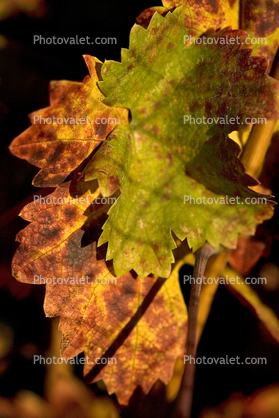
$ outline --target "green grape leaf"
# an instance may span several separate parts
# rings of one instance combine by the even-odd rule
[[[279,116],[276,95],[279,84],[265,74],[268,63],[265,58],[251,57],[251,51],[241,48],[247,36],[244,31],[227,28],[216,33],[208,32],[203,42],[185,47],[184,36],[188,33],[184,28],[184,9],[179,7],[172,13],[168,13],[165,18],[155,12],[147,30],[138,25],[132,27],[129,50],[122,49],[121,62],[106,61],[102,67],[102,81],[98,85],[106,96],[105,103],[110,106],[129,108],[131,116],[130,124],[126,127],[118,125],[108,139],[95,154],[84,172],[86,181],[98,177],[102,195],[108,195],[120,187],[121,195],[111,209],[98,244],[108,242],[107,259],[113,259],[116,274],[121,276],[133,268],[141,278],[153,273],[166,278],[169,274],[173,257],[172,250],[176,247],[173,233],[181,240],[187,239],[189,245],[195,252],[206,240],[217,249],[220,245],[235,249],[238,233],[253,234],[257,224],[272,216],[273,210],[270,204],[249,204],[248,199],[263,197],[247,187],[255,185],[257,181],[246,174],[238,158],[240,148],[227,136],[231,131],[246,129],[252,118],[274,119]],[[222,195],[233,196],[235,200],[223,205]],[[192,117],[197,123],[184,123]],[[198,203],[205,197],[206,202]]]

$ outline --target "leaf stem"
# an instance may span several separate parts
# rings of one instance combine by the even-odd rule
[[[188,323],[186,350],[186,354],[189,361],[186,364],[183,376],[180,390],[177,401],[176,410],[176,417],[181,418],[190,418],[191,414],[195,371],[195,363],[197,347],[197,325],[200,294],[202,285],[202,279],[197,284],[195,279],[204,277],[205,270],[208,260],[215,251],[207,242],[197,251],[193,275],[194,279],[192,283],[189,306]]]

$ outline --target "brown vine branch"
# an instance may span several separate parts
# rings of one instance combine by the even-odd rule
[[[195,359],[192,363],[192,360],[196,358],[197,344],[197,327],[199,303],[202,281],[196,282],[198,278],[202,279],[203,278],[208,260],[215,251],[207,242],[197,251],[193,276],[194,276],[194,280],[192,284],[190,297],[188,319],[188,327],[186,349],[186,354],[189,361],[186,364],[183,376],[180,390],[177,401],[176,410],[176,416],[179,418],[190,418],[191,414],[195,371]]]

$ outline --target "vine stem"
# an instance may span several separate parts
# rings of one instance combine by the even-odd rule
[[[202,284],[202,280],[204,275],[207,263],[210,257],[215,253],[215,249],[206,242],[197,252],[195,262],[194,271],[193,275],[194,279],[191,286],[190,300],[188,314],[188,326],[186,346],[186,355],[188,360],[184,372],[180,389],[177,400],[176,409],[176,418],[190,418],[192,405],[193,391],[196,366],[197,336],[197,327],[199,303]],[[201,280],[197,281],[199,277]]]

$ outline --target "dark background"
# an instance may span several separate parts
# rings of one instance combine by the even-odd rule
[[[101,60],[108,59],[119,60],[121,47],[128,47],[129,33],[137,15],[145,8],[161,4],[148,1],[97,1],[93,0],[61,1],[47,1],[41,17],[29,16],[22,13],[7,18],[0,23],[0,33],[8,39],[7,47],[0,51],[0,172],[1,176],[0,205],[0,269],[0,323],[1,333],[9,338],[9,332],[13,333],[13,343],[10,351],[0,364],[0,396],[12,397],[21,389],[29,389],[43,396],[45,367],[32,364],[32,354],[42,354],[50,344],[50,319],[45,318],[43,310],[44,286],[35,286],[18,283],[11,275],[10,264],[17,245],[15,238],[16,233],[25,226],[26,222],[17,217],[20,210],[37,190],[30,184],[38,169],[12,156],[7,149],[13,138],[29,126],[28,114],[32,111],[48,106],[48,85],[50,80],[61,79],[81,81],[88,72],[82,54],[94,55]],[[224,286],[220,286],[198,349],[198,356],[216,357],[221,356],[266,357],[268,365],[232,366],[201,365],[197,366],[193,416],[197,416],[201,409],[209,405],[216,405],[225,400],[235,391],[247,395],[260,388],[278,381],[279,362],[277,345],[252,313],[237,300]],[[72,37],[76,35],[95,37],[117,37],[117,45],[33,45],[33,35]],[[137,417],[168,416],[172,405],[168,406],[164,400],[164,391],[162,387],[151,408],[153,394],[148,396],[140,408],[134,409],[132,414],[127,410],[123,415]],[[278,303],[278,289],[272,292],[256,287],[263,301],[268,304],[279,314]],[[260,267],[268,261],[277,264],[278,244],[275,240],[266,255],[253,270],[253,276],[258,276]],[[272,151],[274,169],[265,176],[266,186],[278,184],[277,153],[275,158]],[[276,216],[261,232],[264,237],[267,230],[276,237],[278,225]],[[191,267],[185,266],[180,274],[192,274]],[[189,295],[189,287],[184,285],[183,290],[187,301]],[[82,370],[76,367],[77,376],[82,376]],[[92,390],[99,394],[97,385],[92,385]]]

